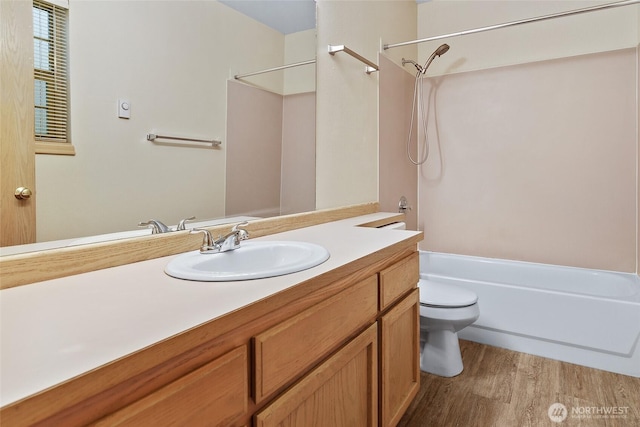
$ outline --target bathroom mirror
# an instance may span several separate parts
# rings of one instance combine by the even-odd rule
[[[294,115],[302,110],[292,100],[308,95],[315,97],[315,68],[313,64],[235,80],[234,76],[315,58],[316,48],[314,22],[292,29],[274,29],[235,9],[236,5],[262,7],[268,2],[267,12],[276,16],[280,2],[288,12],[298,8],[315,17],[315,2],[311,0],[277,2],[229,1],[91,1],[69,0],[69,21],[71,136],[76,156],[36,155],[37,237],[40,242],[135,230],[139,222],[154,218],[171,225],[194,215],[200,220],[227,217],[264,217],[315,209],[312,201],[296,207],[285,200],[292,183],[300,183],[299,174],[305,172],[308,190],[295,189],[308,196],[316,185],[308,182],[309,166],[300,171],[293,167],[303,155],[316,155],[311,140],[303,151],[287,150],[289,146],[298,147],[302,137],[295,125],[302,120]],[[148,133],[197,139],[213,139],[223,141],[219,148],[196,143],[159,139],[151,143],[146,137]],[[315,121],[313,104],[307,99],[305,103],[304,136],[314,138]],[[119,118],[118,105],[124,99],[130,106],[130,118]],[[260,105],[251,102],[258,94],[275,97],[275,103]],[[269,170],[256,168],[266,165],[265,154],[282,162]],[[265,120],[265,111],[277,118],[286,118],[275,123]],[[266,183],[270,184],[271,198],[263,201]],[[283,21],[292,23],[296,17],[287,15]],[[315,159],[305,159],[306,164],[315,166]],[[272,114],[279,101],[280,114]],[[126,232],[114,237],[129,237]],[[288,200],[301,200],[298,195]],[[236,96],[246,96],[240,102]]]

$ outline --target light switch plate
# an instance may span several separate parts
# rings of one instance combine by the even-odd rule
[[[130,118],[130,111],[131,105],[129,101],[124,99],[119,99],[118,102],[118,116],[119,118],[128,119]]]

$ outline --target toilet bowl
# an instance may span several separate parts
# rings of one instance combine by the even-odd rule
[[[420,339],[421,343],[420,366],[421,370],[440,376],[447,377],[456,376],[462,372],[463,367],[457,332],[476,321],[479,316],[479,309],[477,301],[477,295],[471,291],[457,286],[424,279],[420,279],[419,283],[420,303]]]

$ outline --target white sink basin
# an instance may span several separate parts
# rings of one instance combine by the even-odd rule
[[[170,276],[182,279],[197,281],[236,281],[266,278],[294,273],[314,267],[326,261],[330,255],[324,247],[311,243],[292,241],[246,241],[241,243],[240,248],[230,251],[218,253],[202,254],[198,251],[188,252],[175,258],[166,265],[165,272]]]

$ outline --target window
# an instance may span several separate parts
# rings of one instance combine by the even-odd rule
[[[64,154],[74,154],[74,149],[70,143],[69,132],[68,53],[67,47],[68,33],[68,9],[58,0],[49,1],[33,0],[34,60],[34,91],[35,123],[34,130],[37,153]]]

